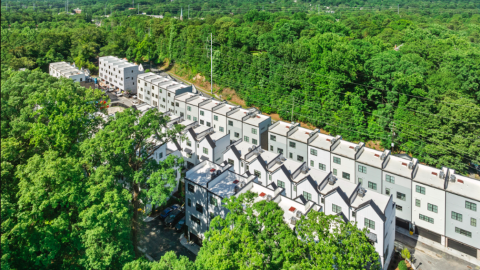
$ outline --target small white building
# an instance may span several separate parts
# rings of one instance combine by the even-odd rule
[[[331,158],[331,165],[333,174],[339,178],[350,181],[355,184],[355,162],[358,150],[359,151],[364,145],[363,141],[357,144],[343,140],[338,140],[332,145]]]
[[[109,85],[112,87],[117,88],[124,91],[129,91],[136,94],[138,85],[137,78],[138,75],[144,73],[142,65],[138,65],[133,63],[128,62],[126,59],[121,59],[117,57],[113,56],[105,56],[99,58],[99,77]]]
[[[337,136],[338,138],[318,132],[309,139],[308,148],[308,163],[310,167],[326,172],[331,172],[331,154],[330,150],[333,141],[341,139],[341,137]]]
[[[86,76],[84,71],[83,70],[79,70],[75,65],[70,65],[69,63],[65,62],[58,62],[54,63],[50,63],[49,66],[49,73],[51,76],[59,78],[62,77],[66,78],[71,79],[75,82],[82,82],[86,81]]]
[[[224,153],[224,161],[232,165],[232,170],[237,173],[243,175],[247,170],[245,163],[245,157],[255,146],[250,143],[243,141],[243,139],[239,139],[230,145],[229,145]]]

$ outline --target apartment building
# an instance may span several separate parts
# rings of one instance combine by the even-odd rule
[[[198,95],[197,96],[193,96],[185,100],[186,102],[187,112],[186,110],[187,119],[190,120],[199,122],[199,104],[207,100],[209,100],[209,98]]]
[[[445,243],[444,237],[445,233],[445,210],[446,202],[445,183],[448,169],[444,167],[440,169],[433,168],[419,163],[414,169],[412,187],[412,217],[411,221],[416,225],[416,233],[444,245]],[[402,210],[397,208],[397,212]]]
[[[187,85],[183,83],[172,80],[167,81],[158,84],[159,89],[160,93],[164,94],[161,101],[160,105],[165,106],[166,111],[175,112],[179,107],[175,102],[175,97],[184,93],[191,93],[196,91],[192,85]]]
[[[326,172],[331,172],[331,152],[332,143],[341,139],[341,136],[335,137],[317,132],[308,139],[308,153],[307,151],[308,159],[308,163],[310,167]]]
[[[287,158],[301,162],[307,161],[308,149],[308,140],[314,135],[319,132],[319,129],[315,129],[314,131],[297,126],[287,132],[287,141],[288,145],[287,150]]]
[[[456,170],[450,169],[447,177],[446,186],[446,212],[445,216],[446,220],[445,225],[446,247],[457,250],[474,257],[480,260],[480,232],[479,228],[480,216],[480,187],[480,181],[454,173]]]
[[[99,77],[108,84],[112,87],[117,88],[124,91],[128,91],[133,93],[137,93],[137,75],[144,73],[143,66],[128,62],[126,59],[121,59],[117,57],[113,56],[105,56],[99,58]]]
[[[268,145],[269,143],[268,149],[269,151],[287,155],[287,133],[291,130],[300,125],[297,123],[288,123],[281,121],[277,121],[269,127],[269,138]]]
[[[417,159],[408,160],[394,155],[387,155],[385,163],[382,173],[382,178],[383,188],[382,193],[386,195],[392,195],[397,208],[402,210],[400,211],[396,211],[397,220],[396,225],[408,230],[411,223],[412,217],[412,181],[414,169],[417,165],[418,161]]]
[[[82,82],[86,81],[86,76],[84,71],[83,70],[79,70],[75,65],[70,65],[69,63],[65,62],[56,62],[54,63],[50,63],[49,66],[49,75],[59,78],[62,77],[70,79],[74,81],[75,82]]]
[[[206,125],[207,127],[211,127],[213,126],[212,121],[213,123],[213,108],[220,104],[224,103],[221,101],[216,100],[212,98],[213,99],[208,99],[198,104],[199,108],[199,121],[201,125]]]
[[[221,103],[216,106],[212,108],[213,119],[213,123],[215,131],[225,133],[227,133],[227,113],[228,113],[233,110],[240,107],[241,106],[233,106],[229,104],[224,102],[225,103]],[[232,133],[231,136],[233,140],[233,133]]]
[[[241,107],[237,107],[233,109],[226,113],[227,123],[227,133],[231,134],[231,139],[233,140],[237,140],[241,138],[245,141],[251,143],[253,143],[249,140],[245,140],[243,136],[243,124],[242,120],[245,115],[250,112],[255,110],[256,111],[254,108],[249,110],[243,109]]]
[[[355,162],[356,172],[356,181],[353,183],[362,183],[364,187],[375,192],[382,193],[383,188],[382,175],[382,170],[384,167],[387,158],[390,153],[390,150],[380,151],[372,149],[366,147],[362,147],[359,151],[358,149],[357,157]]]
[[[355,161],[357,157],[357,153],[363,148],[364,144],[362,141],[358,144],[342,140],[338,140],[333,143],[331,153],[331,165],[333,174],[339,178],[350,181],[355,182]]]
[[[189,99],[193,99],[199,96],[204,96],[200,93],[198,94],[187,92],[186,93],[180,94],[175,96],[175,114],[182,116],[184,116],[185,119],[192,120],[191,113],[188,115],[190,115],[190,119],[187,118],[187,100]]]
[[[268,144],[268,128],[271,124],[271,117],[260,114],[256,109],[255,111],[251,110],[251,111],[247,113],[242,119],[243,124],[242,125],[243,135],[243,139],[248,142],[250,142],[255,145],[261,146],[263,149],[267,150]]]
[[[188,228],[188,237],[192,234],[203,240],[203,235],[209,228],[211,219],[219,215],[224,219],[229,211],[222,206],[222,200],[235,195],[238,187],[255,179],[255,175],[247,176],[243,176],[235,173],[229,170],[230,165],[222,166],[208,160],[205,160],[186,172],[185,181],[186,188],[185,192],[186,208],[185,206],[186,220],[186,225]]]

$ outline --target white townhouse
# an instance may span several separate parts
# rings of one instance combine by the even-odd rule
[[[363,147],[357,152],[356,167],[356,181],[353,183],[363,183],[363,186],[368,189],[382,194],[383,187],[382,176],[382,170],[386,162],[387,157],[390,153],[390,150],[380,151],[365,147]]]
[[[260,114],[257,110],[251,110],[242,118],[243,140],[247,142],[251,142],[252,144],[260,146],[267,151],[268,143],[268,128],[271,123],[271,117]]]
[[[298,126],[293,127],[295,128],[290,129],[287,133],[287,141],[288,145],[287,150],[287,158],[297,161],[302,162],[307,161],[308,153],[308,141],[311,137],[317,133],[319,133],[319,129],[315,129],[314,131]]]
[[[455,173],[455,170],[449,168],[449,173],[447,177],[446,188],[446,230],[445,234],[446,247],[457,250],[474,257],[480,260],[480,210],[480,181],[461,175]]]
[[[139,65],[129,62],[125,59],[121,59],[117,57],[113,56],[105,56],[99,58],[99,77],[104,81],[111,86],[119,89],[125,91],[129,91],[136,94],[137,88],[137,75],[144,73],[143,66]]]
[[[59,78],[60,77],[71,79],[75,82],[83,82],[86,80],[86,76],[84,71],[82,70],[84,69],[80,70],[74,65],[70,65],[69,63],[65,62],[57,62],[53,63],[49,63],[49,75]]]
[[[271,176],[268,171],[267,165],[272,161],[281,154],[276,154],[262,149],[261,146],[253,146],[249,152],[241,159],[243,164],[243,168],[245,168],[244,174],[246,171],[250,174],[254,174],[257,178],[259,182],[266,186],[272,181]]]
[[[355,182],[355,161],[358,153],[364,145],[363,141],[358,144],[342,140],[337,140],[332,144],[331,153],[331,165],[333,174],[339,178],[350,181],[353,183]]]
[[[246,154],[252,151],[256,147],[249,143],[245,142],[241,139],[238,140],[229,145],[223,155],[223,160],[232,166],[232,170],[238,174],[244,175],[246,168],[244,162]]]
[[[335,137],[317,132],[308,139],[308,163],[310,167],[326,172],[331,172],[331,154],[330,150],[332,146],[332,143],[341,139],[341,136],[337,135],[337,137]]]
[[[192,121],[192,118],[190,113],[190,118],[187,117],[187,100],[197,98],[195,97],[204,96],[200,93],[197,94],[195,93],[186,92],[175,96],[175,114],[182,116],[186,119]]]
[[[241,106],[234,106],[227,103],[221,103],[216,106],[212,107],[213,121],[213,126],[215,130],[216,131],[224,133],[229,133],[227,130],[227,113],[228,113],[233,110],[240,107]],[[231,134],[231,138],[233,139],[233,134]]]
[[[269,151],[282,154],[287,155],[287,133],[291,130],[300,125],[297,123],[288,123],[281,121],[277,121],[269,127],[268,134],[269,138],[268,143],[268,149]]]
[[[225,219],[228,210],[222,207],[222,200],[231,196],[235,195],[239,188],[247,183],[255,180],[255,176],[243,176],[230,171],[230,165],[222,166],[208,160],[204,160],[186,172],[185,181],[186,188],[185,192],[186,208],[185,206],[186,220],[186,225],[188,228],[188,238],[192,234],[203,240],[203,235],[209,228],[211,219],[218,215]]]
[[[448,170],[446,167],[439,169],[420,164],[419,164],[414,168],[412,187],[412,223],[414,223],[416,228],[416,232],[419,235],[444,245],[445,241],[444,237],[445,233],[445,197],[446,199],[445,186],[446,178]]]
[[[254,108],[249,110],[241,108],[242,107],[237,107],[233,109],[226,113],[227,123],[227,133],[231,134],[231,139],[236,141],[237,140],[241,138],[245,141],[251,143],[253,143],[249,140],[245,140],[243,136],[243,124],[242,120],[244,116],[248,113],[252,111],[256,111],[256,109]]]
[[[199,121],[201,125],[206,125],[207,127],[211,127],[213,126],[212,121],[213,123],[213,111],[212,109],[218,105],[222,104],[224,102],[216,100],[212,98],[213,99],[208,99],[198,104],[199,108]]]
[[[283,195],[289,198],[292,198],[294,190],[294,183],[292,179],[292,174],[298,170],[305,170],[303,164],[305,163],[298,162],[288,159],[282,160],[282,157],[276,159],[272,163],[270,168],[268,168],[270,173],[272,177],[271,178],[274,183],[278,186],[284,188],[285,190]]]
[[[187,111],[186,110],[187,119],[190,120],[199,122],[199,104],[207,100],[209,100],[209,98],[203,96],[197,95],[186,99],[186,103]]]
[[[394,155],[387,155],[385,163],[382,173],[382,178],[383,188],[382,193],[386,195],[392,195],[397,208],[396,215],[397,219],[396,222],[397,226],[401,227],[408,230],[411,225],[412,217],[412,181],[414,169],[417,165],[418,161],[417,159],[408,160]]]

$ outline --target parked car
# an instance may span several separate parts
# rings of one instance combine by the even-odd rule
[[[135,95],[132,96],[133,99],[137,99],[137,96]]]
[[[175,228],[177,231],[181,231],[185,226],[185,217],[183,217],[183,218],[179,220],[175,226]]]
[[[123,94],[121,93],[117,93],[118,98],[119,97],[123,96]]]
[[[174,210],[179,208],[180,206],[177,204],[175,204],[173,205],[169,207],[168,207],[162,211],[162,212],[159,216],[159,218],[163,219],[167,217],[170,212]]]
[[[165,225],[171,227],[180,219],[185,215],[183,211],[179,209],[176,209],[169,213],[168,217],[165,220]]]
[[[132,103],[133,105],[137,105],[141,103],[137,100],[133,100]]]

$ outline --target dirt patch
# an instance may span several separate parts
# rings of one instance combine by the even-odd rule
[[[221,95],[222,99],[228,100],[228,101],[238,105],[241,105],[242,107],[246,107],[246,104],[244,100],[239,97],[233,89],[226,87],[228,88],[224,88],[218,93]]]
[[[385,149],[385,148],[381,146],[381,142],[379,141],[367,141],[365,144],[366,147],[381,151],[384,151]]]

